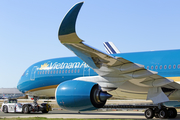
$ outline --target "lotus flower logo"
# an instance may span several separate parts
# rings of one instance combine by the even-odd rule
[[[49,64],[45,63],[42,65],[41,66],[39,69],[40,70],[46,69],[47,68]]]

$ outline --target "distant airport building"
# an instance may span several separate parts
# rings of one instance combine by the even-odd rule
[[[24,96],[25,95],[16,88],[0,88],[0,99],[5,98],[10,98],[8,97],[12,98],[16,98]]]

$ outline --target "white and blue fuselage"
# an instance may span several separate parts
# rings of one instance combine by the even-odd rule
[[[54,92],[57,86],[61,83],[68,80],[72,80],[81,77],[98,76],[98,74],[92,69],[83,61],[80,58],[76,57],[67,57],[63,58],[60,58],[45,60],[34,64],[27,69],[22,76],[17,86],[17,87],[20,91],[24,93],[28,93],[31,95],[40,95],[40,90],[42,95],[47,96],[52,97],[56,96]],[[180,82],[180,50],[166,50],[164,51],[153,51],[147,52],[127,53],[113,54],[113,56],[126,58],[126,59],[130,60],[135,63],[142,64],[144,65],[144,67],[150,70],[158,72],[158,75],[162,75],[161,76],[170,78],[176,81],[176,82]],[[121,88],[121,85],[117,87]],[[93,82],[95,81],[97,80],[93,80]],[[44,90],[43,95],[42,93]]]

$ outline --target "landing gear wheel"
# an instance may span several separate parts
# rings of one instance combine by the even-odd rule
[[[177,115],[177,110],[174,108],[169,108],[167,112],[168,112],[168,117],[171,118],[175,118]]]
[[[48,113],[49,111],[49,105],[47,103],[43,103],[40,105],[42,105],[44,110],[42,110],[42,113]]]
[[[8,108],[5,104],[5,106],[3,106],[3,111],[4,113],[8,113]]]
[[[28,104],[27,106],[26,104],[23,108],[23,113],[26,114],[30,113],[29,108]]]
[[[168,117],[168,113],[166,108],[162,109],[160,109],[159,114],[159,118],[163,119]]]
[[[152,119],[154,117],[155,113],[153,110],[154,109],[148,108],[145,112],[145,117],[148,119]]]

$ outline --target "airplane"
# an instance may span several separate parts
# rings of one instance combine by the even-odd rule
[[[107,54],[88,45],[87,45],[77,36],[75,28],[76,20],[79,12],[84,2],[81,2],[74,5],[65,16],[60,25],[58,33],[59,41],[66,47],[74,53],[78,57],[67,57],[44,60],[31,65],[24,73],[18,83],[17,88],[22,92],[36,99],[36,98],[41,96],[54,97],[61,108],[69,110],[82,111],[93,110],[104,107],[107,100],[113,96],[113,97],[121,99],[141,99],[152,100],[153,106],[147,108],[145,112],[145,116],[148,120],[154,117],[161,118],[175,118],[177,115],[176,107],[180,107],[179,99],[180,101],[180,56],[179,58],[180,50],[170,50],[154,51],[144,52],[122,53],[119,52],[114,54],[113,53]]]
[[[3,95],[0,99],[8,99],[9,97],[5,95],[4,96],[4,92]]]

